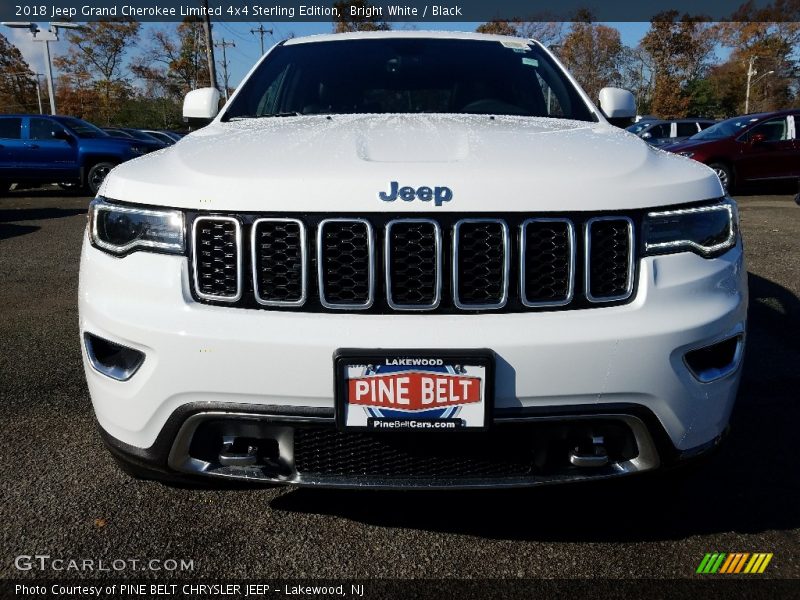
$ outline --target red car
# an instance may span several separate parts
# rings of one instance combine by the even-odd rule
[[[669,146],[665,150],[689,157],[704,163],[716,171],[724,187],[730,189],[739,184],[762,181],[800,178],[800,141],[797,130],[800,123],[800,108],[769,113],[752,114],[724,120],[690,137],[686,141]]]

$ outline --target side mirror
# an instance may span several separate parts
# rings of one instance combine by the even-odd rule
[[[761,133],[755,133],[753,134],[752,134],[749,140],[751,144],[752,145],[756,145],[762,143],[766,141],[766,137],[765,134]]]
[[[643,133],[642,133],[640,137],[644,139],[649,139],[653,137],[651,132],[645,132]]]
[[[52,135],[53,139],[68,141],[72,140],[72,136],[66,131],[62,129],[52,131]]]
[[[625,127],[633,123],[636,116],[636,110],[635,99],[632,93],[623,89],[611,87],[605,87],[599,91],[599,98],[600,108],[610,123],[619,127]]]
[[[188,123],[193,127],[201,127],[211,122],[216,116],[219,111],[220,92],[215,88],[201,88],[190,92],[186,95],[183,105],[183,115],[184,121]]]

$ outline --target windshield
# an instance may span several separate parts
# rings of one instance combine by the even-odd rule
[[[537,45],[524,43],[447,39],[387,38],[292,44],[277,46],[245,83],[221,119],[321,114],[407,113],[463,113],[554,117],[592,121],[596,120],[574,87]]]
[[[758,120],[758,118],[743,116],[745,117],[737,117],[719,122],[691,136],[689,140],[706,140],[721,139],[734,136],[743,129]]]
[[[626,131],[636,134],[640,133],[641,131],[650,126],[653,122],[642,122],[627,126]]]
[[[71,117],[62,117],[58,119],[62,124],[66,126],[76,135],[80,138],[89,138],[110,137],[107,133],[94,125],[83,120]]]

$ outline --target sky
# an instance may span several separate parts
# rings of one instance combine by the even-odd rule
[[[260,43],[258,34],[253,34],[250,30],[259,27],[260,22],[227,22],[220,20],[213,23],[213,31],[215,42],[224,40],[234,42],[236,46],[227,48],[227,56],[229,64],[229,82],[231,87],[236,87],[260,56]],[[262,22],[264,28],[273,30],[273,35],[266,34],[264,42],[266,49],[292,34],[296,37],[331,32],[333,27],[330,21],[323,22]],[[3,28],[3,34],[20,49],[24,57],[35,71],[44,74],[45,65],[43,43],[33,42],[27,30]],[[635,46],[650,27],[648,22],[605,23],[617,28],[625,45]],[[426,22],[424,23],[411,23],[399,26],[427,30],[474,31],[480,23],[436,23]],[[175,26],[170,23],[143,23],[139,47],[144,48],[151,30]],[[64,52],[68,44],[63,41],[50,43],[51,53],[54,56]],[[221,48],[216,48],[216,58],[219,65],[222,60]],[[38,23],[40,29],[47,29],[47,23]],[[218,76],[222,82],[222,69],[218,68]]]

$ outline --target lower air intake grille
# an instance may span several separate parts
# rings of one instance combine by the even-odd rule
[[[194,264],[197,292],[200,298],[230,302],[237,301],[241,296],[241,254],[240,225],[237,220],[227,217],[205,217],[194,220]]]
[[[632,238],[633,224],[629,218],[602,217],[588,220],[587,225],[587,246],[586,293],[589,300],[595,302],[613,301],[623,299],[631,295],[633,283],[633,255]]]
[[[534,467],[534,450],[529,431],[524,435],[510,435],[506,431],[502,435],[466,436],[451,435],[445,442],[438,436],[378,434],[346,432],[322,428],[296,428],[294,436],[294,457],[296,470],[302,474],[333,476],[354,476],[396,478],[430,478],[509,477],[530,475]]]

